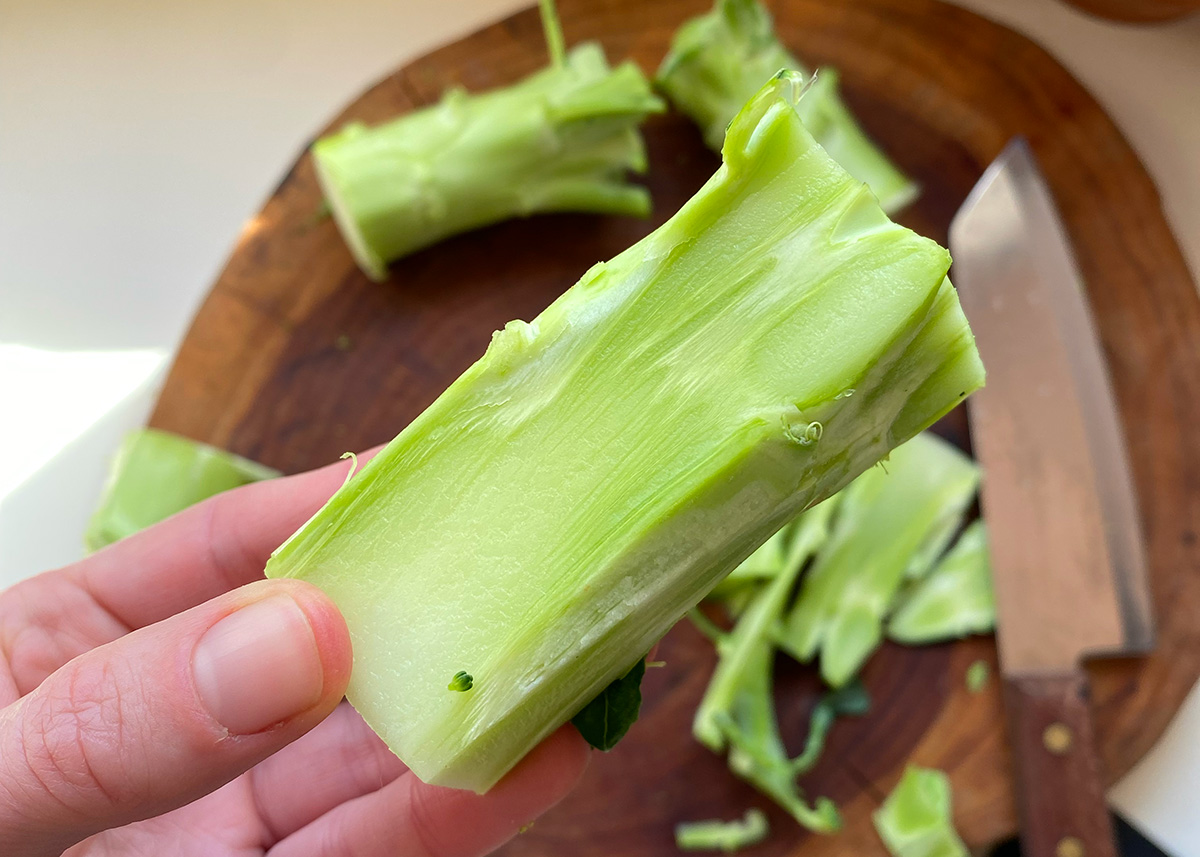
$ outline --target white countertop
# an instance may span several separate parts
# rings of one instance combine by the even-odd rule
[[[253,215],[308,138],[352,96],[405,61],[529,4],[530,0],[341,0],[272,0],[142,3],[135,0],[0,0],[0,327],[0,586],[80,556],[83,526],[96,500],[109,456],[123,431],[144,421],[168,359],[247,218]],[[1163,26],[1136,28],[1100,22],[1052,0],[956,0],[1036,38],[1092,90],[1138,151],[1160,188],[1169,220],[1195,274],[1200,272],[1200,18]],[[1110,796],[1128,817],[1176,857],[1200,857],[1200,692],[1194,692],[1163,741]]]

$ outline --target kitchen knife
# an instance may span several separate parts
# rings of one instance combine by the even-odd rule
[[[973,447],[983,467],[982,507],[989,531],[997,609],[997,633],[1006,712],[1014,755],[1023,852],[1028,857],[1114,857],[1116,851],[1091,724],[1087,678],[1080,662],[1088,656],[1142,653],[1153,645],[1153,623],[1135,492],[1118,412],[1081,278],[1049,190],[1026,141],[1017,138],[991,164],[956,215],[950,229],[953,277],[988,374],[986,387],[968,401]]]

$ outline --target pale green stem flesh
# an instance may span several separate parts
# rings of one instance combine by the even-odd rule
[[[756,0],[717,0],[714,10],[685,22],[675,34],[670,50],[656,73],[656,83],[678,109],[689,116],[700,126],[709,147],[720,150],[728,123],[763,83],[782,69],[794,69],[809,77],[808,69],[777,39],[769,12]],[[802,119],[819,144],[855,178],[871,187],[885,211],[896,212],[917,197],[918,189],[864,133],[840,97],[837,71],[823,67],[815,76],[811,90],[798,107]]]
[[[98,507],[90,520],[84,539],[88,552],[94,551],[163,520],[192,505],[226,490],[280,475],[278,471],[205,444],[172,433],[146,428],[127,433],[113,461]]]
[[[840,828],[840,817],[834,805],[824,797],[809,806],[795,780],[816,759],[829,724],[821,722],[820,714],[813,717],[813,749],[790,760],[779,732],[773,696],[774,630],[783,616],[794,585],[807,559],[827,537],[829,524],[837,499],[823,502],[800,517],[796,542],[804,547],[792,552],[792,561],[756,593],[733,629],[717,639],[718,664],[693,720],[693,736],[714,752],[728,751],[729,769],[786,809],[802,826],[820,832],[833,832]]]
[[[743,818],[731,821],[708,820],[678,824],[675,828],[676,846],[682,851],[705,850],[716,850],[732,853],[763,841],[770,831],[766,815],[759,808],[750,808]]]
[[[639,68],[630,61],[610,69],[600,45],[586,42],[570,51],[563,60],[509,87],[471,96],[461,89],[450,90],[439,103],[371,128],[355,122],[313,144],[312,152],[318,179],[339,227],[359,266],[373,279],[384,279],[387,263],[454,234],[515,217],[550,211],[575,211],[645,216],[651,211],[648,190],[627,180],[627,171],[645,172],[647,155],[637,128],[646,115],[664,109]]]
[[[619,676],[734,567],[801,510],[831,495],[983,383],[983,371],[953,290],[943,279],[950,259],[942,247],[888,221],[871,194],[837,165],[805,130],[793,105],[801,86],[796,75],[770,81],[734,120],[724,145],[725,163],[702,189],[659,229],[607,263],[599,264],[531,323],[513,322],[495,335],[487,353],[274,553],[266,574],[306,579],[329,593],[347,620],[356,657],[348,698],[395,752],[425,781],[484,792],[539,742]],[[471,693],[447,692],[447,679],[463,669],[475,679]]]
[[[889,639],[911,645],[929,644],[993,631],[995,623],[995,607],[986,532],[983,520],[978,520],[965,530],[954,546],[928,575],[903,593],[886,626]]]
[[[889,853],[894,857],[968,857],[969,852],[953,826],[950,783],[946,775],[941,771],[909,766],[896,787],[873,817],[874,824]]]
[[[841,493],[833,531],[806,576],[781,638],[782,647],[799,660],[808,661],[819,654],[822,678],[836,688],[852,678],[881,641],[884,620],[916,556],[927,556],[931,539],[944,546],[946,534],[957,528],[977,489],[979,469],[968,457],[946,442],[927,432],[894,450],[884,465],[867,472]]]

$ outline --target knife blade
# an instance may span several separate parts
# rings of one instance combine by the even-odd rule
[[[1092,732],[1084,657],[1144,652],[1153,645],[1153,622],[1137,500],[1116,401],[1083,283],[1050,191],[1026,142],[1018,137],[990,165],[956,215],[949,230],[954,280],[988,374],[987,386],[968,401],[973,447],[983,466],[982,507],[989,531],[997,609],[997,637],[1017,779],[1024,852],[1032,857],[1105,857],[1116,854]]]

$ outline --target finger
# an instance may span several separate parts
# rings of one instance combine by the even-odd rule
[[[254,768],[251,773],[251,786],[260,817],[274,842],[280,840],[345,802],[380,789],[408,770],[348,703],[342,703],[334,713],[308,734]]]
[[[19,854],[54,853],[95,832],[166,812],[219,787],[312,728],[339,704],[351,669],[350,641],[342,616],[320,591],[298,580],[258,582],[79,656],[51,675],[30,693],[0,712],[0,840]]]
[[[466,791],[426,785],[408,772],[381,790],[343,804],[271,848],[268,857],[392,857],[398,853],[411,857],[473,857],[491,852],[564,797],[581,776],[587,760],[587,747],[574,728],[568,724],[548,738],[488,793],[482,796]]]
[[[307,473],[257,483],[225,492],[183,511],[161,523],[118,542],[65,570],[106,610],[131,628],[142,627],[209,600],[224,592],[261,578],[268,556],[319,509],[344,482],[352,463],[341,461]],[[357,458],[363,464],[379,450],[373,449]]]

